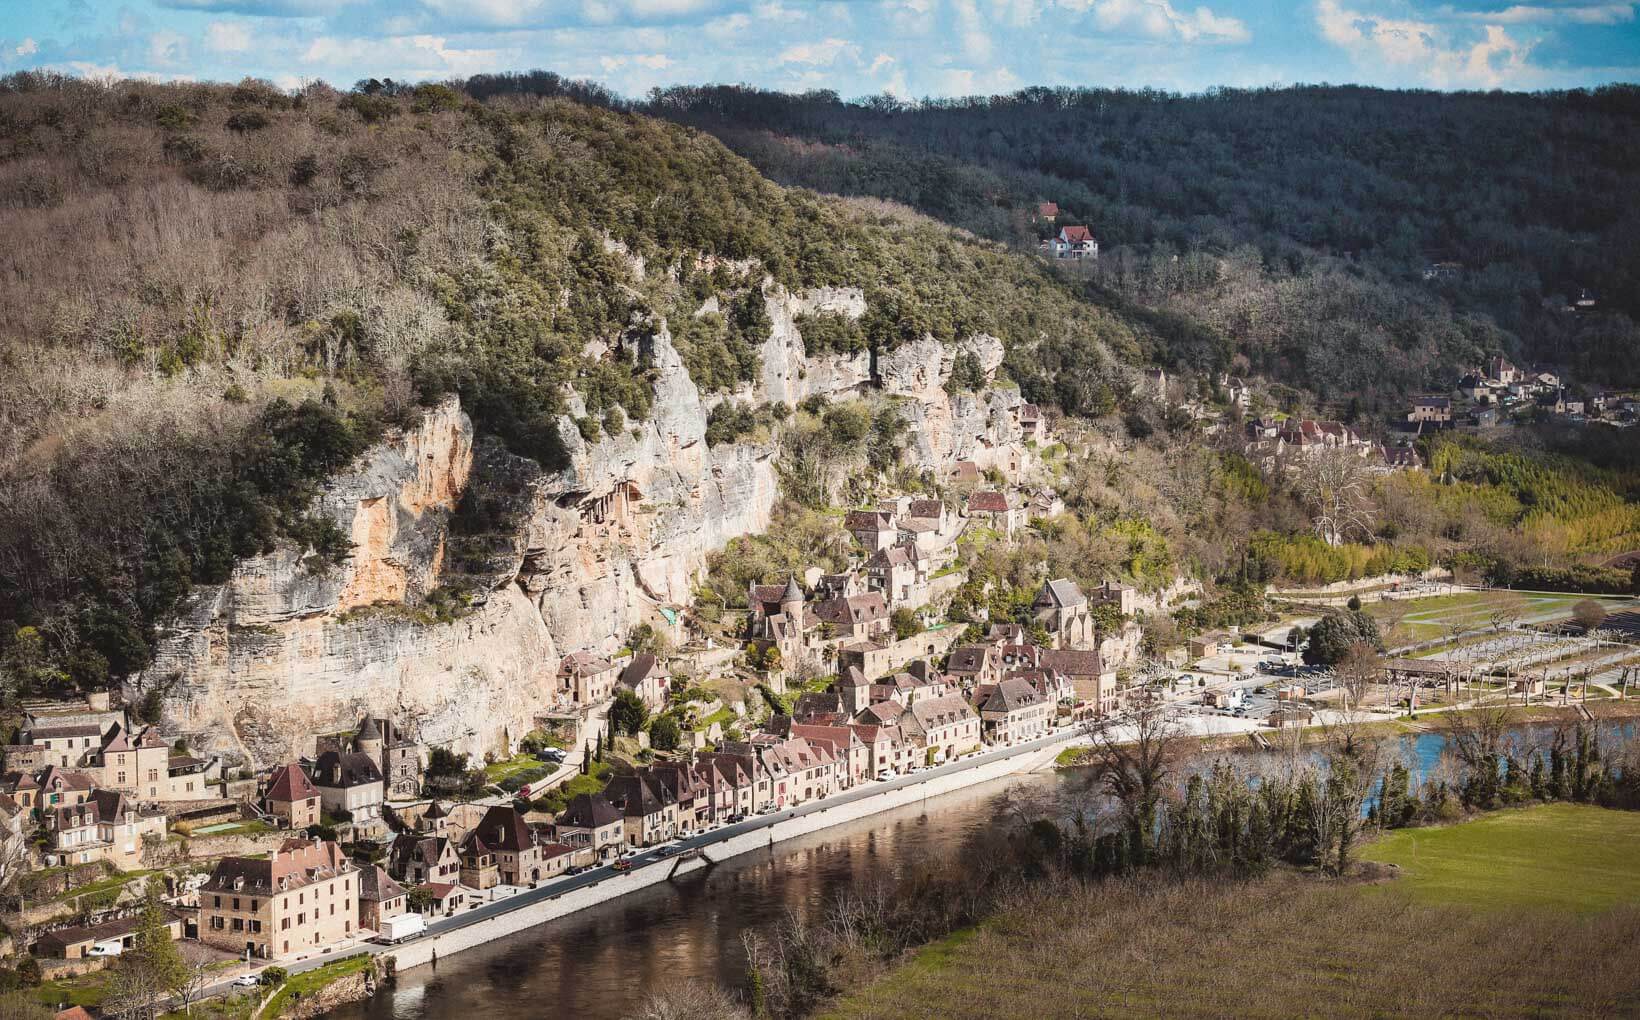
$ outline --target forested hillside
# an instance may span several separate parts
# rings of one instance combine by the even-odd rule
[[[1547,94],[1389,92],[1355,87],[1216,91],[1195,96],[1105,90],[1029,89],[1012,95],[906,104],[884,98],[848,103],[829,92],[788,95],[734,87],[679,87],[652,95],[645,109],[710,130],[776,180],[829,192],[890,198],[985,236],[1025,246],[1052,227],[1030,220],[1037,201],[1055,201],[1063,223],[1088,224],[1102,245],[1089,287],[1150,325],[1157,359],[1185,368],[1252,370],[1340,403],[1359,395],[1365,410],[1389,409],[1409,390],[1449,384],[1451,372],[1490,349],[1560,365],[1588,384],[1640,382],[1640,254],[1631,241],[1640,227],[1640,90],[1630,87]],[[1592,312],[1571,314],[1568,302],[1587,289],[1598,301]],[[1456,271],[1425,280],[1425,268],[1436,262],[1457,263]]]
[[[406,424],[442,394],[457,393],[481,432],[553,469],[564,457],[556,421],[567,412],[589,440],[649,416],[652,393],[644,339],[669,322],[693,379],[706,391],[731,389],[754,376],[769,323],[760,299],[764,288],[861,287],[869,309],[857,324],[818,318],[800,324],[813,347],[890,349],[906,338],[1002,337],[1029,397],[1079,410],[1108,410],[1124,399],[1140,345],[1133,326],[1089,303],[1037,263],[881,202],[844,202],[777,187],[708,135],[616,108],[597,92],[540,77],[530,97],[372,83],[345,93],[318,84],[292,96],[268,85],[104,83],[27,73],[0,80],[0,476],[0,659],[7,679],[33,691],[71,682],[93,688],[143,667],[151,655],[155,626],[193,585],[223,581],[235,560],[287,539],[309,550],[315,570],[348,554],[349,539],[306,513],[317,486],[393,425]],[[713,297],[723,312],[694,316]]]

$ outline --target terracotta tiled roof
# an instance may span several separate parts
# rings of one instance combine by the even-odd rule
[[[275,769],[266,797],[268,801],[285,802],[295,802],[319,797],[319,793],[305,772],[297,764],[291,763]]]
[[[968,509],[972,512],[1006,512],[1009,508],[1007,497],[1003,493],[991,491],[973,492],[968,499]]]

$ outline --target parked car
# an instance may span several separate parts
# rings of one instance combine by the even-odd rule
[[[880,781],[888,781],[894,778],[895,774],[891,769],[884,768],[878,772],[876,778]]]
[[[629,860],[621,859],[614,862],[612,866],[613,870],[620,872],[626,872],[631,870],[632,864]]]
[[[250,973],[241,975],[233,980],[232,986],[240,988],[246,988],[257,987],[260,983],[260,975],[255,973]]]

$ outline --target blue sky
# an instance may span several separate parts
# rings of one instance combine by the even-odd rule
[[[631,97],[671,83],[744,82],[779,89],[831,88],[849,97],[888,92],[904,97],[992,93],[1034,84],[1151,86],[1176,90],[1324,81],[1412,87],[1537,89],[1640,80],[1640,27],[1635,2],[1537,0],[1310,0],[1290,4],[1259,0],[753,0],[0,0],[0,73],[42,66],[78,74],[236,80],[250,74],[291,88],[314,78],[345,86],[364,76],[436,80],[484,71],[542,68],[595,80]]]

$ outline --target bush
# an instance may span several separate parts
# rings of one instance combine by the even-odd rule
[[[669,713],[654,718],[649,730],[651,746],[658,751],[671,751],[677,749],[682,739],[682,728],[675,716]]]
[[[1347,611],[1324,616],[1309,632],[1308,643],[1303,653],[1304,662],[1313,665],[1334,665],[1342,661],[1357,642],[1363,642],[1380,652],[1385,649],[1376,620],[1364,613],[1357,611]]]

